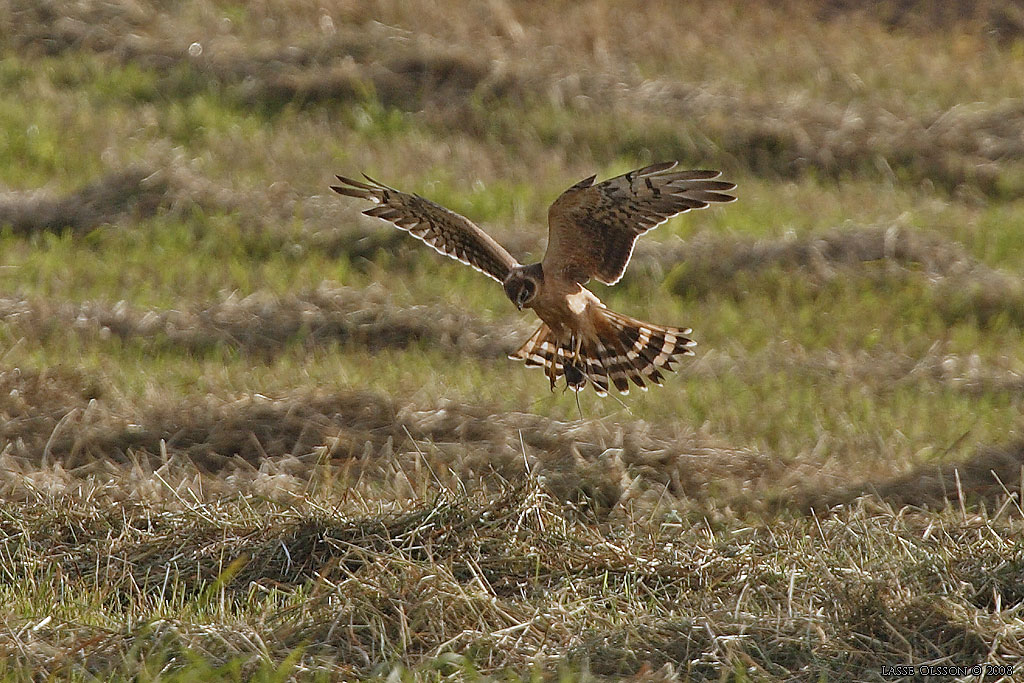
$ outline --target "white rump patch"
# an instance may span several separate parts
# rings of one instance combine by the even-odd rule
[[[576,315],[581,315],[586,309],[589,303],[587,295],[586,297],[587,290],[583,290],[576,294],[569,295],[566,297],[566,301],[572,313]]]

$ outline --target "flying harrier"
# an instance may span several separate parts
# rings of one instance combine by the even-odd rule
[[[550,206],[548,246],[542,262],[523,266],[498,243],[466,218],[420,196],[398,191],[365,176],[366,183],[338,176],[341,186],[331,186],[335,192],[377,203],[364,214],[389,221],[440,252],[485,273],[503,285],[505,293],[518,309],[532,308],[543,323],[510,358],[543,367],[553,389],[560,375],[574,391],[581,391],[589,381],[599,395],[606,396],[610,382],[622,394],[628,393],[629,379],[646,391],[645,379],[660,385],[678,355],[693,355],[690,329],[649,324],[611,311],[584,286],[592,277],[609,285],[619,282],[629,261],[637,238],[675,215],[716,202],[732,202],[736,197],[720,192],[734,189],[735,184],[716,179],[721,172],[704,170],[674,171],[678,162],[665,162],[641,168],[596,184],[594,175],[570,187]]]

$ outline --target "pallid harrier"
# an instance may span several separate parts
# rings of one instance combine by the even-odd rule
[[[720,172],[704,170],[675,171],[676,161],[647,166],[594,185],[594,175],[570,187],[550,206],[548,246],[542,262],[523,266],[498,243],[468,219],[418,195],[400,192],[365,176],[367,183],[338,176],[341,186],[331,186],[338,193],[377,203],[363,213],[391,222],[443,254],[465,263],[498,281],[517,308],[532,308],[544,324],[509,358],[525,361],[528,366],[543,366],[553,389],[559,376],[564,375],[568,386],[578,392],[590,381],[598,395],[606,396],[610,382],[622,394],[628,393],[629,379],[646,391],[645,379],[659,385],[677,355],[692,355],[691,329],[653,325],[613,312],[584,286],[592,277],[611,286],[621,279],[638,237],[677,214],[707,207],[710,202],[730,202],[736,198],[720,192],[733,189],[735,184],[716,179]]]

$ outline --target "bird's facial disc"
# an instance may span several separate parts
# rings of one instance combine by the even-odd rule
[[[504,284],[504,289],[508,298],[516,305],[519,310],[534,297],[536,289],[536,284],[519,272],[514,272]]]
[[[513,304],[519,306],[518,301],[518,290],[521,283],[514,275],[508,278],[503,284],[503,287],[506,295]]]
[[[523,307],[535,294],[535,284],[529,280],[516,273],[504,283],[504,289],[507,296],[521,311]]]

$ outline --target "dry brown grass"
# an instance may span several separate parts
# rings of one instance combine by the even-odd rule
[[[258,293],[242,298],[234,296],[195,310],[137,310],[125,302],[110,305],[97,302],[76,303],[10,298],[0,300],[0,318],[37,343],[72,332],[90,340],[115,337],[156,350],[164,349],[199,355],[219,349],[235,349],[268,358],[295,344],[310,348],[335,344],[361,346],[373,351],[429,343],[431,347],[483,358],[503,357],[513,350],[515,339],[523,331],[520,326],[486,324],[459,310],[437,306],[396,307],[381,288],[355,289],[325,286],[310,292],[279,297]]]
[[[942,2],[914,0],[872,0],[868,2],[845,0],[831,0],[819,3],[821,16],[827,19],[833,19],[848,13],[864,14],[895,29],[908,29],[921,32],[952,32],[982,31],[995,36],[1000,40],[1009,42],[1024,35],[1024,6],[1020,2],[997,0],[965,3],[954,0]]]
[[[233,493],[257,493],[293,502],[325,478],[346,482],[347,495],[364,495],[375,500],[418,501],[436,484],[452,490],[493,492],[532,474],[550,496],[605,518],[623,519],[688,511],[699,517],[757,513],[771,516],[791,510],[826,509],[870,492],[893,504],[935,507],[962,496],[966,504],[991,503],[1021,490],[1022,449],[985,449],[966,462],[926,465],[904,475],[897,462],[886,473],[810,453],[784,461],[768,453],[732,447],[711,436],[680,426],[654,425],[635,420],[614,428],[599,420],[569,422],[451,402],[436,406],[405,404],[368,392],[304,393],[279,397],[206,398],[189,402],[157,403],[144,410],[120,408],[104,387],[82,375],[53,372],[43,375],[14,369],[0,374],[4,496],[18,500],[42,490],[55,495],[82,487],[119,489],[121,477],[148,483],[138,486],[142,500],[165,502],[186,492],[197,500],[215,500]],[[863,369],[885,373],[878,359],[860,359]],[[889,367],[885,381],[900,381],[898,372]],[[910,372],[928,372],[921,360]],[[166,490],[155,482],[175,480]]]
[[[884,275],[919,273],[934,283],[947,280],[968,283],[1002,292],[1017,292],[1020,288],[1019,279],[1012,275],[991,269],[967,254],[959,244],[924,231],[893,226],[886,227],[853,227],[837,228],[821,234],[757,240],[718,236],[698,235],[686,241],[676,241],[637,249],[637,262],[642,266],[655,266],[664,273],[676,263],[683,267],[673,274],[671,286],[679,292],[708,292],[729,287],[742,274],[755,275],[776,268],[823,282],[860,273],[873,272]]]
[[[995,272],[968,255],[961,246],[924,231],[892,226],[848,226],[806,236],[754,241],[746,239],[698,234],[685,242],[677,240],[664,244],[637,244],[636,264],[665,272],[680,263],[685,268],[673,278],[673,287],[682,292],[708,292],[726,287],[741,273],[753,274],[774,268],[808,274],[824,281],[864,269],[872,264],[884,272],[901,271],[921,272],[934,281],[949,278],[973,279],[987,283],[1001,278],[1005,283],[1002,289],[1012,288],[1013,276]]]
[[[121,170],[110,171],[97,180],[70,192],[62,193],[46,188],[24,191],[12,190],[0,193],[0,226],[9,226],[15,235],[26,236],[41,232],[84,234],[97,228],[113,225],[134,227],[137,222],[155,215],[183,216],[196,209],[222,213],[241,210],[242,203],[229,188],[221,187],[191,171],[180,157],[159,150],[154,153],[155,162],[145,166],[133,165]],[[246,202],[245,206],[252,207],[252,202]]]
[[[1004,515],[967,515],[951,506],[938,516],[862,501],[829,516],[756,529],[735,522],[685,526],[670,521],[599,525],[551,500],[532,479],[489,501],[442,494],[405,510],[373,513],[354,502],[328,509],[311,500],[280,513],[255,512],[253,498],[209,506],[185,499],[165,509],[136,504],[113,508],[92,494],[54,506],[52,497],[20,506],[15,516],[5,508],[0,529],[8,569],[32,585],[82,591],[137,615],[171,597],[217,612],[238,600],[267,604],[226,627],[158,617],[110,628],[71,619],[21,620],[2,632],[0,647],[49,676],[78,670],[115,671],[127,663],[150,659],[157,668],[187,649],[215,665],[233,658],[251,672],[261,661],[279,661],[298,651],[295,674],[325,671],[344,677],[386,674],[396,661],[458,676],[471,649],[474,666],[486,671],[544,669],[569,661],[597,676],[614,678],[655,672],[700,680],[731,670],[779,680],[815,680],[822,670],[835,679],[859,678],[883,664],[905,660],[935,664],[1020,663],[1024,648],[1016,606],[1021,601],[1019,523]]]
[[[59,196],[47,191],[14,191],[0,194],[0,225],[10,226],[15,234],[25,235],[43,231],[59,232],[66,230],[82,234],[104,224],[115,222],[126,216],[144,217],[152,215],[164,204],[167,194],[167,186],[161,177],[150,169],[130,168],[123,171],[112,173],[65,196]]]
[[[350,27],[285,46],[264,42],[254,50],[230,36],[212,36],[201,53],[190,55],[176,36],[169,36],[160,28],[156,8],[137,5],[134,12],[117,5],[82,5],[71,11],[60,2],[26,4],[15,13],[20,28],[13,37],[19,47],[52,55],[78,49],[110,54],[119,60],[156,70],[165,75],[166,93],[180,96],[212,84],[233,89],[245,103],[276,109],[292,103],[302,105],[325,101],[363,100],[369,95],[379,98],[383,104],[416,111],[426,99],[436,104],[486,89],[498,98],[515,92],[513,76],[498,78],[489,63],[475,58],[473,50],[435,44],[432,50],[407,39],[407,35],[388,26]]]
[[[925,306],[938,314],[948,327],[967,322],[986,328],[995,324],[1024,328],[1024,283],[1016,273],[994,269],[972,258],[957,244],[921,231],[891,226],[887,228],[845,228],[809,236],[755,241],[733,238],[707,237],[657,246],[653,259],[638,251],[638,263],[666,273],[669,264],[676,264],[666,281],[669,289],[682,296],[729,296],[741,301],[752,290],[778,288],[780,276],[790,287],[794,282],[809,299],[832,288],[853,283],[884,293],[909,284],[920,289]]]
[[[376,497],[415,497],[422,488],[441,482],[455,490],[500,487],[533,472],[559,500],[574,501],[603,514],[629,515],[638,504],[649,513],[687,499],[698,505],[716,495],[727,495],[743,505],[756,504],[752,488],[776,485],[784,467],[753,451],[731,448],[686,428],[656,428],[640,421],[614,429],[596,420],[566,423],[534,415],[491,411],[488,407],[451,403],[426,408],[363,392],[307,393],[273,399],[258,396],[229,400],[211,397],[188,404],[157,404],[142,413],[120,410],[102,395],[102,390],[75,376],[41,375],[13,370],[0,375],[4,396],[0,413],[4,418],[6,496],[19,497],[27,493],[23,479],[42,483],[58,469],[46,485],[52,491],[68,490],[89,479],[101,483],[116,477],[119,465],[133,467],[138,477],[162,468],[195,473],[208,495],[219,496],[233,490],[272,491],[275,480],[286,500],[320,476],[318,468]]]
[[[919,465],[905,475],[848,485],[838,490],[798,492],[794,498],[780,499],[779,503],[786,505],[794,503],[807,509],[823,510],[848,503],[864,495],[874,495],[896,507],[910,506],[939,509],[955,501],[963,501],[966,506],[983,502],[998,505],[1011,501],[1010,495],[1020,496],[1024,474],[1024,444],[1016,443],[1008,446],[983,449],[965,462],[956,463]]]

